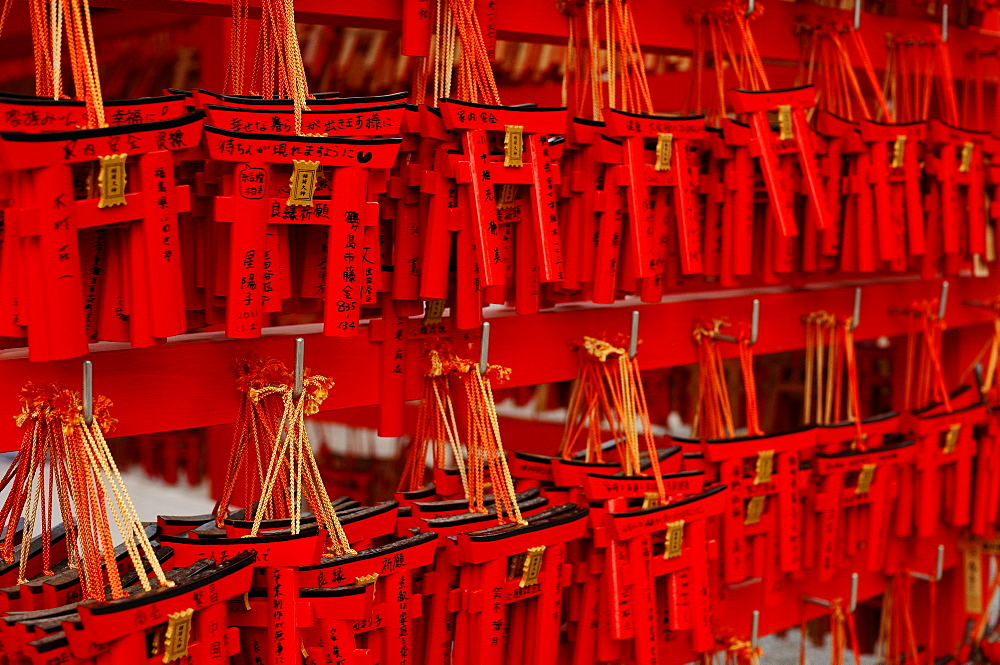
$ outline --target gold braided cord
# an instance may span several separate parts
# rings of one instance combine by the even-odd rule
[[[104,438],[104,430],[112,428],[115,421],[108,415],[109,401],[102,396],[94,399],[94,419],[88,424],[83,420],[81,396],[56,384],[38,385],[29,383],[21,392],[22,410],[15,421],[26,430],[22,447],[0,484],[0,488],[12,487],[0,513],[0,525],[6,528],[7,535],[0,547],[0,559],[13,562],[13,539],[18,521],[24,516],[25,524],[19,558],[19,579],[24,582],[35,521],[41,509],[43,574],[50,574],[51,522],[54,505],[57,499],[65,526],[69,566],[78,568],[84,597],[95,600],[125,597],[108,520],[109,511],[123,538],[128,555],[144,589],[149,590],[153,587],[144,572],[144,558],[160,587],[173,586],[166,578]]]
[[[587,336],[574,345],[579,353],[578,372],[571,397],[559,455],[564,459],[570,459],[578,441],[584,438],[587,463],[603,463],[602,446],[605,425],[615,441],[624,475],[643,475],[640,445],[640,433],[657,486],[660,503],[664,503],[667,499],[659,468],[659,461],[637,358],[630,358],[627,350],[606,340]]]
[[[286,510],[291,522],[291,534],[298,534],[301,530],[302,505],[307,503],[315,516],[319,527],[325,530],[329,539],[328,552],[334,556],[355,553],[347,538],[322,480],[305,424],[305,417],[316,413],[334,383],[327,378],[319,375],[304,376],[302,393],[295,397],[289,384],[253,387],[248,391],[251,401],[259,401],[270,395],[281,395],[283,408],[274,437],[271,454],[260,491],[261,503],[270,502],[276,490],[284,484],[286,491]],[[249,537],[257,536],[264,517],[264,511],[257,510]]]
[[[407,452],[407,457],[398,487],[399,492],[414,491],[426,486],[426,463],[428,450],[431,449],[433,469],[446,469],[448,464],[446,451],[450,450],[455,465],[459,473],[465,496],[470,496],[466,466],[449,378],[456,366],[455,358],[449,346],[439,343],[430,344],[425,348],[426,368],[424,375],[422,397],[418,408],[415,434]]]

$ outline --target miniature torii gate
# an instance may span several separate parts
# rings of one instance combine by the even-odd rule
[[[143,346],[186,330],[176,213],[189,209],[188,187],[174,185],[172,152],[198,146],[203,113],[197,112],[162,122],[99,129],[41,134],[0,133],[0,155],[7,168],[20,174],[17,196],[22,206],[5,211],[9,230],[5,242],[5,257],[18,246],[25,302],[15,304],[8,298],[0,302],[3,327],[28,326],[30,358],[34,360],[65,359],[86,354],[88,338],[85,313],[83,271],[78,234],[80,228],[129,224],[132,325],[132,343]],[[89,163],[100,163],[99,198],[73,201],[72,165]],[[128,157],[138,157],[138,177],[142,191],[128,192]]]
[[[333,336],[354,336],[358,330],[361,277],[359,273],[365,258],[359,249],[364,226],[378,222],[378,204],[368,201],[368,170],[387,169],[393,166],[401,138],[368,139],[240,133],[206,126],[209,154],[214,159],[234,163],[230,172],[230,195],[216,198],[216,219],[231,222],[226,335],[237,338],[259,337],[263,325],[266,300],[273,291],[264,265],[267,260],[266,227],[268,223],[296,223],[329,225],[328,262],[326,276],[327,305],[324,316],[324,333]],[[333,196],[330,200],[315,199],[319,166],[332,167],[330,185]],[[291,191],[287,197],[274,196],[284,180],[276,175],[279,166],[292,166]]]

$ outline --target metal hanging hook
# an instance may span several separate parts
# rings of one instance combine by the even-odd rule
[[[304,338],[298,336],[295,340],[294,382],[293,399],[297,399],[302,394],[304,378]]]
[[[92,362],[86,359],[83,363],[82,398],[82,404],[83,418],[86,425],[89,426],[93,423],[93,384],[92,386],[93,373]]]
[[[860,322],[861,287],[856,287],[854,297],[854,301],[852,319],[850,330],[853,331],[857,328]]]
[[[628,350],[629,357],[630,359],[635,357],[637,353],[639,318],[640,314],[638,310],[633,310],[631,316],[631,325],[630,338]]]
[[[851,578],[851,584],[849,606],[849,612],[853,613],[857,607],[858,592],[859,576],[857,572],[853,572]],[[804,602],[809,602],[826,607],[831,607],[831,602],[827,600],[808,596],[803,598]]]
[[[860,28],[862,5],[862,0],[855,0],[853,8],[853,27],[854,31],[858,31]]]
[[[755,10],[755,0],[748,0],[747,9],[745,13],[745,18],[750,18],[753,14]]]
[[[944,320],[947,309],[947,305],[950,286],[949,281],[942,281],[937,316],[939,320]],[[906,308],[890,307],[889,311],[893,313],[914,316],[931,316],[928,312]],[[985,306],[978,301],[963,301],[967,304],[977,306]],[[929,302],[925,300],[923,304],[929,306]]]
[[[758,339],[759,325],[759,312],[760,304],[758,299],[753,299],[752,304],[751,329],[750,339],[748,341],[748,345],[755,345]],[[719,334],[714,334],[714,339],[732,343],[739,343],[740,340],[731,335]]]
[[[941,580],[943,576],[944,559],[945,549],[944,544],[939,544],[937,550],[937,556],[934,576],[929,575],[924,573],[912,572],[909,573],[911,577],[930,582],[937,582]]]
[[[488,322],[483,322],[480,353],[479,364],[479,371],[481,375],[486,373],[488,366],[488,360],[490,337],[490,332],[491,324]]]
[[[981,300],[971,299],[964,299],[962,302],[964,305],[983,309],[996,313],[1000,310],[1000,301],[993,301],[985,302]]]

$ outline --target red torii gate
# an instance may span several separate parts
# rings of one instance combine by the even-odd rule
[[[188,188],[174,184],[172,152],[196,147],[200,141],[202,111],[166,121],[117,127],[41,134],[0,133],[0,156],[7,169],[16,173],[16,199],[22,205],[5,211],[7,230],[4,246],[5,260],[15,254],[22,273],[19,292],[26,300],[6,298],[0,303],[2,333],[28,326],[30,358],[34,360],[64,359],[86,354],[88,340],[79,228],[129,224],[129,278],[131,282],[131,339],[135,345],[147,345],[186,329],[176,213],[189,209]],[[73,164],[100,163],[99,198],[73,200]],[[138,156],[137,172],[142,191],[128,192],[128,157]]]
[[[230,338],[258,338],[263,325],[267,293],[272,292],[265,263],[269,261],[266,244],[267,223],[301,223],[329,225],[328,260],[325,291],[329,295],[324,317],[326,335],[351,336],[358,333],[360,286],[359,268],[365,258],[359,250],[364,226],[378,222],[378,204],[368,201],[369,169],[389,169],[393,164],[401,142],[399,138],[369,139],[241,133],[206,126],[209,156],[232,164],[226,179],[230,195],[216,197],[216,220],[231,222],[226,332]],[[319,166],[333,167],[330,178],[332,199],[314,199]],[[293,166],[289,196],[275,196],[284,179],[276,175],[279,166]]]

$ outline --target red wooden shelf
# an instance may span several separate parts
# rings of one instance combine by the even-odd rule
[[[851,314],[854,287],[839,284],[832,288],[780,289],[675,295],[656,305],[624,303],[605,307],[564,306],[535,315],[519,316],[510,311],[487,312],[493,327],[489,361],[512,368],[510,386],[531,385],[573,379],[577,362],[567,343],[584,335],[628,334],[631,309],[640,310],[640,364],[647,369],[695,363],[695,348],[690,334],[696,320],[728,316],[733,323],[749,321],[752,297],[760,299],[760,336],[755,352],[772,353],[803,348],[805,339],[800,317],[821,308],[843,317]],[[252,352],[279,357],[292,365],[294,335],[303,333],[298,328],[272,328],[257,340],[227,340],[219,334],[185,336],[158,347],[93,351],[95,393],[108,395],[115,404],[112,414],[121,421],[114,435],[130,435],[220,424],[234,421],[237,405],[232,368],[235,361]],[[378,403],[380,343],[371,341],[364,329],[355,338],[331,338],[318,333],[306,334],[306,366],[337,381],[323,409],[339,409]],[[912,279],[864,284],[861,323],[855,334],[859,341],[906,334],[908,317],[889,313],[890,305],[905,306],[915,300],[937,297],[940,283]],[[16,414],[18,390],[27,382],[59,381],[70,387],[80,386],[81,360],[31,363],[18,350],[0,353],[0,413]],[[1000,279],[952,278],[951,301],[946,318],[949,329],[990,324],[990,313],[960,304],[963,298],[991,298],[999,292]],[[408,344],[407,399],[418,399],[420,391],[420,342]],[[0,418],[0,450],[18,448],[21,436],[12,418]]]
[[[793,63],[799,60],[799,45],[795,27],[802,21],[835,18],[849,25],[852,20],[851,12],[801,3],[767,0],[762,15],[753,22],[753,30],[762,57],[766,60]],[[631,4],[641,45],[649,52],[689,54],[694,46],[694,37],[686,18],[692,10],[704,10],[714,3],[695,0],[632,0]],[[566,45],[569,22],[552,1],[520,0],[503,0],[495,4],[497,35],[499,39]],[[296,20],[306,23],[332,24],[397,31],[401,29],[402,0],[367,0],[353,3],[324,0],[295,0]],[[927,14],[922,3],[904,7],[897,3],[897,15],[890,16],[862,13],[861,31],[875,66],[880,69],[886,60],[886,34],[891,33],[931,37],[939,28],[939,19]],[[1000,36],[952,25],[949,29],[949,41],[953,56],[955,77],[964,78],[971,73],[972,61],[966,57],[974,49],[989,48],[996,45]],[[230,16],[231,0],[148,0],[142,3],[142,10],[222,16]],[[135,9],[134,0],[92,0],[91,6]],[[259,15],[259,4],[251,0],[251,15]]]

